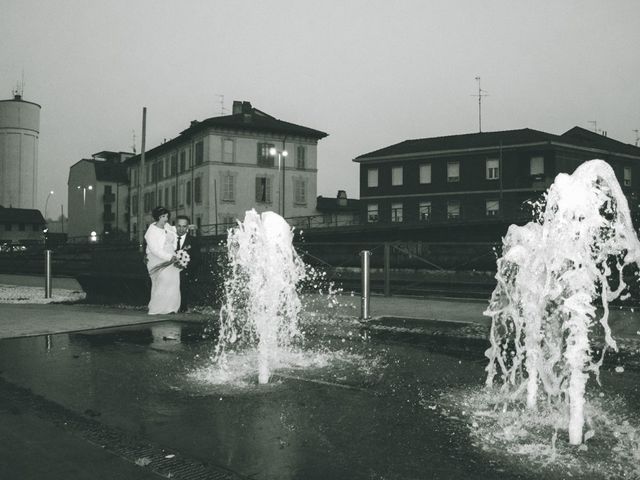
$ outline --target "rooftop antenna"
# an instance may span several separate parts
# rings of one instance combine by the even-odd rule
[[[478,83],[478,94],[476,95],[471,95],[473,96],[477,96],[478,98],[478,112],[479,126],[479,130],[480,134],[482,132],[481,119],[481,107],[482,97],[487,96],[488,96],[488,92],[484,91],[486,90],[481,89],[481,77],[476,75],[475,79]]]
[[[23,96],[24,88],[24,70],[22,70],[22,73],[21,80],[17,81],[15,89],[12,92],[13,96],[21,98]]]
[[[588,121],[588,123],[593,124],[593,129],[594,133],[599,133],[599,131],[597,127],[597,121],[595,120],[591,121]]]
[[[220,94],[217,94],[218,98],[219,96],[220,110],[220,116],[224,116],[226,114],[226,110],[224,104],[224,95]]]
[[[635,146],[638,146],[638,144],[640,140],[640,130],[638,129],[634,129],[633,132],[634,132],[636,137],[635,140]]]

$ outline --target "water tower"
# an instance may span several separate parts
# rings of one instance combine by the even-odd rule
[[[37,207],[38,144],[41,106],[32,102],[24,101],[20,90],[15,90],[13,99],[7,100],[0,100],[0,205],[7,207],[32,209]]]

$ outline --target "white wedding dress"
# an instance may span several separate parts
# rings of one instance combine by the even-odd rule
[[[152,284],[150,301],[148,305],[148,311],[149,315],[173,313],[178,311],[181,303],[180,286],[180,270],[174,265],[170,265],[151,274],[153,267],[170,260],[175,253],[176,236],[175,228],[167,223],[163,229],[152,223],[145,234],[145,238],[147,245],[146,252],[148,261],[147,266]]]

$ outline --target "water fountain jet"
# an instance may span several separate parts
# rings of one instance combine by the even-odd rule
[[[537,221],[521,226],[511,225],[503,241],[503,256],[497,260],[497,284],[485,315],[492,317],[486,384],[492,387],[496,382],[512,401],[525,401],[528,409],[535,409],[541,393],[549,402],[568,407],[569,415],[568,430],[570,444],[581,444],[583,440],[585,389],[590,372],[594,372],[598,381],[598,372],[607,348],[618,349],[608,324],[609,303],[619,297],[626,287],[623,277],[623,268],[640,260],[640,243],[634,231],[627,202],[611,167],[603,160],[592,160],[581,165],[572,175],[559,174],[545,196],[546,203]],[[604,332],[604,346],[601,358],[597,361],[591,358],[590,336],[596,323],[597,312],[593,302],[598,297],[605,312],[599,320]],[[618,278],[612,279],[615,270]]]
[[[277,363],[279,354],[286,350],[294,339],[302,335],[298,327],[298,316],[302,306],[297,293],[297,286],[305,277],[305,267],[292,245],[293,235],[292,229],[282,217],[272,212],[265,212],[259,215],[253,209],[246,212],[244,222],[238,222],[238,226],[229,230],[227,239],[228,273],[224,285],[225,300],[220,312],[220,333],[214,356],[218,363],[224,367],[227,350],[242,347],[256,348],[257,354],[258,383],[264,384],[268,383],[273,365]]]

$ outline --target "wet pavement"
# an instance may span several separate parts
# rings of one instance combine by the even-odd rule
[[[206,373],[214,340],[204,333],[204,327],[215,318],[215,312],[150,317],[142,310],[82,305],[0,305],[0,478],[109,478],[410,479],[541,478],[539,466],[517,457],[489,452],[470,435],[470,419],[443,400],[454,392],[475,393],[483,386],[488,318],[481,316],[487,302],[461,300],[371,297],[372,320],[358,323],[359,297],[343,295],[329,309],[322,297],[306,296],[307,339],[303,349],[309,358],[322,358],[301,367],[294,362],[277,370],[270,385],[258,387],[254,374],[246,374],[241,381],[220,382]],[[639,316],[630,309],[614,310],[611,321],[614,335],[622,343],[624,356],[608,354],[602,375],[608,401],[624,403],[623,414],[633,419],[639,415]],[[570,472],[572,478],[634,478],[579,470]],[[565,471],[553,467],[543,471],[543,478],[569,478]]]
[[[173,465],[160,462],[164,453],[191,466],[179,472],[176,465],[171,478],[222,478],[303,479],[540,478],[538,471],[529,464],[489,455],[472,444],[465,421],[447,410],[441,399],[448,392],[482,387],[486,362],[479,350],[443,354],[427,346],[374,338],[346,326],[322,336],[320,327],[309,335],[303,350],[308,357],[324,357],[326,361],[299,368],[293,364],[277,370],[271,384],[259,387],[251,370],[242,382],[217,383],[192,374],[208,366],[214,339],[203,337],[203,323],[166,322],[157,324],[0,340],[1,405],[12,409],[10,391],[19,390],[13,400],[23,406],[13,418],[34,417],[63,426],[76,424],[70,434],[98,443],[103,450],[131,463],[149,461],[137,475],[113,478],[145,478],[152,470],[166,477]],[[638,375],[630,370],[623,379],[603,371],[603,381],[638,412]],[[552,469],[544,478],[567,478]],[[3,451],[2,463],[15,461]],[[37,462],[55,462],[55,458],[40,457]],[[95,424],[105,431],[95,438]],[[74,463],[74,458],[63,454],[64,461]],[[58,476],[49,478],[95,478]]]

